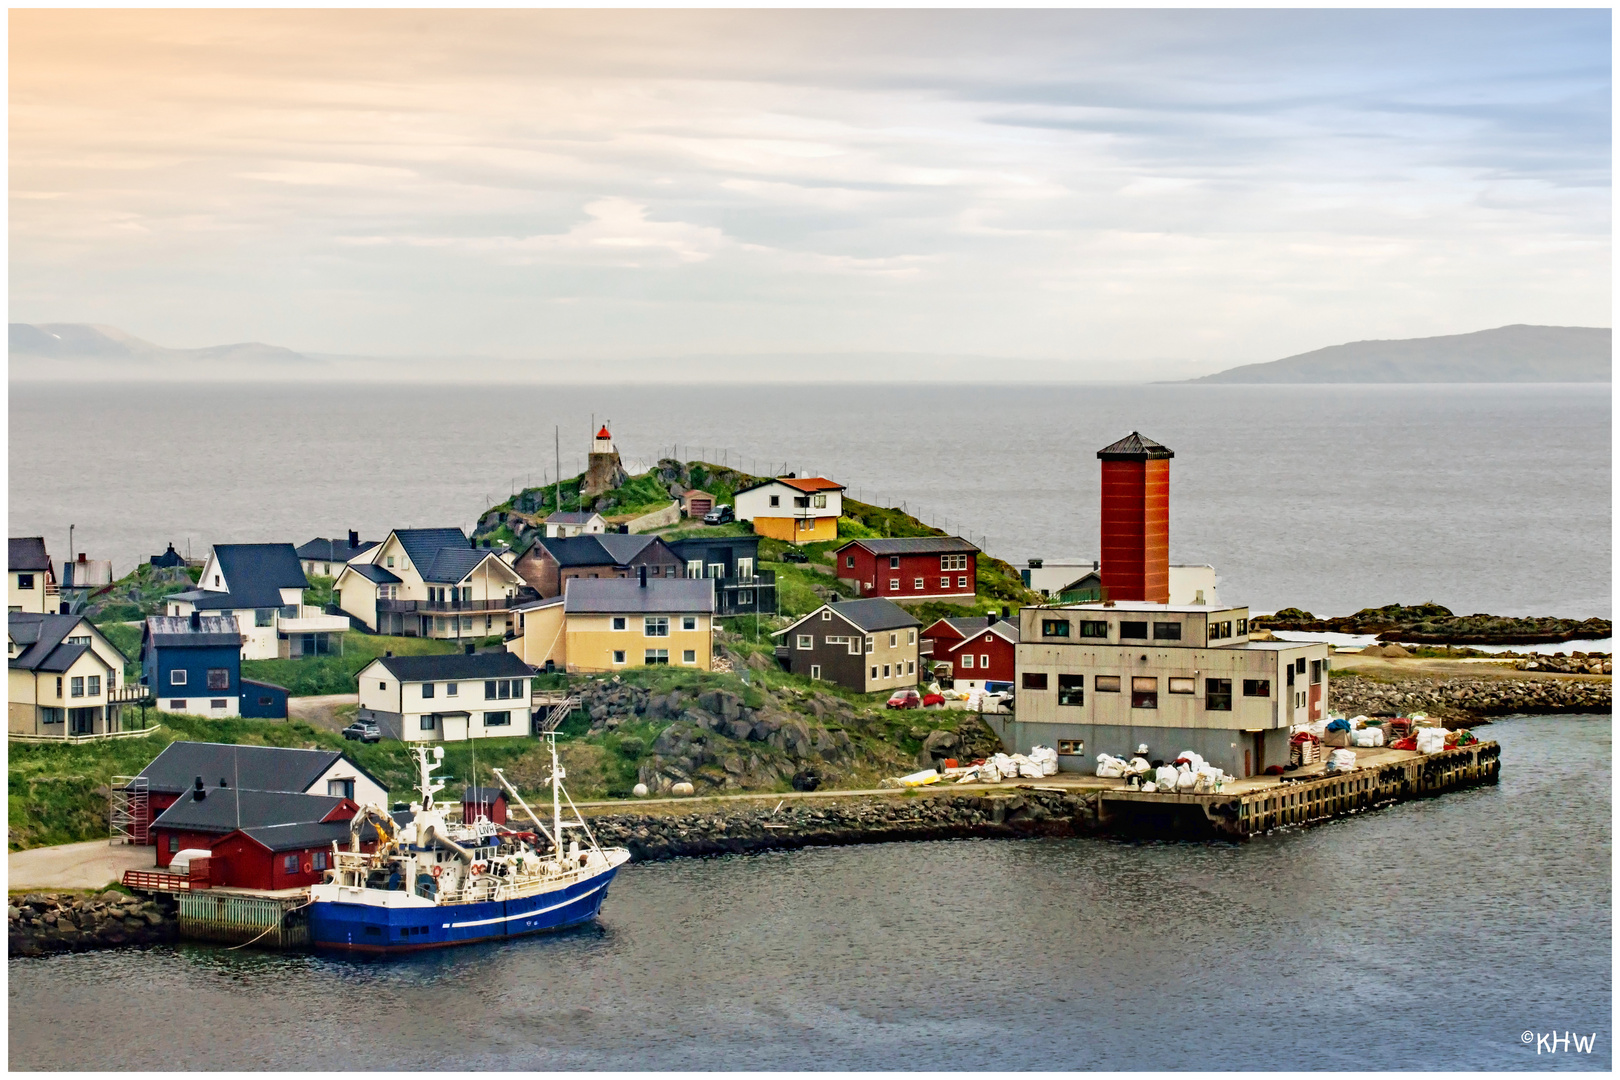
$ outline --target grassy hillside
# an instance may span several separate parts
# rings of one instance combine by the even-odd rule
[[[109,589],[93,596],[86,608],[86,615],[96,624],[143,620],[147,615],[163,614],[165,598],[173,593],[189,590],[201,575],[201,567],[158,568],[144,562],[126,576],[117,580]]]
[[[456,641],[429,638],[371,635],[352,631],[342,634],[342,655],[292,659],[246,660],[242,662],[242,677],[285,687],[292,696],[304,696],[355,693],[355,675],[371,661],[390,650],[396,655],[446,654],[458,651],[461,647]]]

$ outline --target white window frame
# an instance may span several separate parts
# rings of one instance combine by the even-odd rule
[[[907,630],[907,644],[910,645],[915,644],[917,639],[917,631],[914,627]]]
[[[182,669],[173,669],[170,673],[170,686],[183,686],[187,685],[187,672]]]
[[[612,650],[612,663],[616,665],[623,665],[627,663],[626,658],[627,653],[626,650]]]
[[[683,664],[696,664],[696,649],[683,650],[682,661]]]
[[[813,680],[821,680],[821,665],[811,665],[809,677]]]
[[[613,631],[627,631],[627,616],[611,616],[610,629]]]
[[[832,618],[832,612],[828,609],[824,609],[821,613],[821,619],[824,621],[830,621]]]
[[[670,636],[669,618],[665,616],[645,616],[643,636],[651,638],[666,638]]]
[[[961,667],[965,670],[973,670],[975,667],[975,658],[973,654],[969,653],[964,653],[961,658]]]
[[[681,628],[684,631],[695,631],[697,628],[697,616],[683,616]]]
[[[898,647],[898,633],[891,633],[889,636],[889,647],[894,648]]]
[[[798,650],[805,651],[813,649],[814,645],[814,635],[800,634],[795,637],[797,637],[796,647]]]
[[[980,663],[981,669],[988,669],[990,665],[989,662],[989,658],[988,654],[979,654]]]
[[[914,585],[913,587],[915,591],[922,591],[925,587],[925,579],[922,577],[916,577],[914,580]]]
[[[899,591],[900,587],[900,579],[896,578],[891,578],[889,581],[889,587],[890,591]]]

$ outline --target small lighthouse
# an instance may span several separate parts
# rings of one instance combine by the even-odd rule
[[[585,496],[595,496],[620,487],[627,478],[627,474],[623,468],[608,427],[605,422],[594,435],[582,491]]]
[[[1168,532],[1169,510],[1169,461],[1175,454],[1168,448],[1136,432],[1097,452],[1101,464],[1101,570],[1103,599],[1113,601],[1169,602]]]

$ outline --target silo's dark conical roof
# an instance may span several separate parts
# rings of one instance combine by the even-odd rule
[[[1166,459],[1174,457],[1174,452],[1160,443],[1133,431],[1130,435],[1098,451],[1097,458],[1105,460]]]

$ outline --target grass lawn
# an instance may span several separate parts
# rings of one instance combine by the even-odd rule
[[[455,641],[429,638],[370,635],[350,630],[342,635],[342,654],[294,659],[246,660],[242,662],[242,677],[285,687],[292,696],[355,693],[355,677],[359,670],[386,651],[399,655],[445,654],[457,652],[462,646]]]

